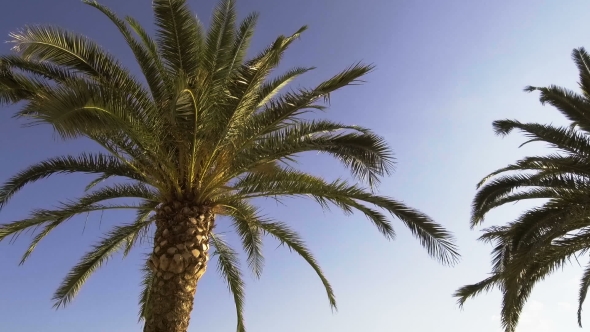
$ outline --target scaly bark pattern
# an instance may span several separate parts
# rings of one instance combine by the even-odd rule
[[[194,299],[197,282],[205,272],[209,258],[209,234],[214,222],[214,216],[210,208],[176,201],[172,203],[162,205],[157,211],[156,230],[154,240],[154,248],[148,263],[154,274],[150,296],[147,307],[148,311],[144,332],[187,332]]]

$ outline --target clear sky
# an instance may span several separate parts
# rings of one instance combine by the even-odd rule
[[[517,149],[523,138],[517,134],[504,139],[494,136],[490,123],[495,119],[508,118],[549,123],[562,122],[554,108],[540,106],[536,95],[522,92],[523,86],[556,84],[576,88],[577,73],[569,54],[574,47],[590,46],[590,2],[578,1],[476,1],[300,0],[294,1],[240,0],[239,15],[258,10],[262,15],[252,49],[258,51],[279,34],[289,34],[305,23],[311,27],[287,54],[284,66],[318,66],[317,70],[295,84],[313,84],[362,59],[378,66],[363,86],[351,87],[333,95],[328,118],[369,127],[385,136],[396,152],[398,171],[382,183],[381,192],[399,199],[426,212],[456,234],[463,258],[455,268],[443,267],[430,258],[399,222],[395,222],[398,238],[389,243],[360,215],[346,217],[336,211],[323,212],[311,202],[291,199],[285,206],[263,203],[267,213],[293,225],[304,235],[335,288],[340,310],[332,315],[320,282],[303,260],[270,240],[265,248],[267,263],[261,280],[247,276],[247,324],[249,331],[339,331],[410,331],[499,332],[499,292],[469,301],[461,312],[451,295],[458,286],[483,279],[489,270],[489,246],[476,242],[480,230],[471,231],[467,223],[476,182],[487,173],[525,155],[544,152],[542,145]],[[142,248],[123,261],[118,255],[92,277],[69,308],[55,312],[51,307],[51,295],[69,269],[108,227],[127,220],[128,214],[107,213],[74,219],[43,242],[25,266],[17,266],[29,238],[24,234],[14,245],[0,244],[0,331],[126,332],[142,330],[136,322]],[[4,36],[25,24],[50,23],[85,33],[132,66],[130,52],[112,26],[98,12],[76,0],[4,1],[0,15],[0,34]],[[11,118],[14,108],[0,110],[0,177],[2,181],[33,162],[52,156],[95,148],[87,142],[58,142],[47,127],[21,128],[18,121]],[[578,277],[581,270],[576,264],[541,284],[533,293],[521,321],[518,332],[579,331],[575,319]],[[232,298],[212,267],[199,284],[190,331],[235,332],[235,317]],[[0,214],[0,223],[24,218],[32,207],[52,207],[59,200],[80,195],[87,177],[59,176],[26,188]],[[151,1],[101,1],[121,14],[129,14],[151,27]],[[328,157],[306,156],[302,167],[329,178],[342,173]],[[491,214],[486,225],[507,222],[526,206],[521,203]],[[208,22],[214,1],[192,0],[190,5],[203,21]],[[0,44],[0,51],[6,54],[10,45]]]

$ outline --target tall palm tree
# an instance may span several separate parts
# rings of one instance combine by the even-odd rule
[[[58,173],[88,173],[98,175],[87,187],[88,193],[53,210],[34,210],[29,218],[4,224],[0,228],[0,240],[32,228],[41,227],[21,261],[26,260],[41,240],[62,223],[78,214],[115,209],[137,210],[137,220],[113,228],[70,272],[54,295],[55,307],[62,307],[72,300],[88,277],[112,255],[121,250],[126,254],[148,236],[153,237],[153,249],[147,257],[140,304],[146,332],[178,332],[187,330],[197,283],[207,269],[210,245],[217,258],[218,268],[233,294],[237,311],[238,331],[244,331],[243,316],[244,285],[236,252],[215,232],[216,216],[224,216],[240,237],[250,267],[257,276],[261,273],[263,261],[261,249],[263,235],[274,237],[300,255],[311,265],[323,283],[332,307],[336,306],[333,290],[314,258],[297,233],[286,224],[263,217],[251,200],[261,197],[307,196],[312,198],[323,207],[334,205],[346,212],[360,211],[389,239],[394,238],[394,231],[384,212],[389,213],[403,222],[432,256],[444,263],[453,263],[458,256],[451,234],[424,214],[390,198],[376,195],[371,190],[392,167],[392,153],[384,140],[366,128],[322,120],[309,121],[301,117],[305,113],[323,109],[332,92],[355,83],[371,70],[371,66],[356,64],[311,89],[301,89],[279,93],[290,81],[313,68],[294,68],[272,79],[268,78],[290,44],[304,31],[305,26],[289,37],[281,36],[253,59],[244,59],[257,17],[254,13],[237,25],[234,0],[223,0],[215,9],[211,25],[206,33],[183,0],[153,0],[157,31],[154,39],[131,17],[120,19],[109,9],[93,1],[85,1],[106,15],[117,27],[131,49],[144,77],[136,78],[113,57],[87,38],[56,27],[29,26],[11,35],[16,54],[0,57],[0,102],[6,104],[23,103],[16,116],[51,125],[65,140],[86,137],[103,147],[105,152],[52,158],[31,166],[9,179],[0,189],[0,208],[25,185]],[[342,180],[329,181],[294,169],[295,156],[307,151],[328,153],[346,166],[354,176],[366,183],[367,187]],[[106,200],[135,198],[135,204],[110,203]],[[120,184],[96,186],[111,178],[124,179]],[[153,223],[156,232],[148,231]]]
[[[462,287],[455,293],[461,306],[469,298],[497,287],[503,292],[501,316],[504,329],[508,332],[515,330],[523,307],[535,284],[570,262],[587,253],[590,248],[590,55],[582,48],[574,50],[572,56],[579,70],[579,83],[581,94],[556,86],[540,87],[527,87],[525,91],[540,91],[540,101],[552,105],[569,120],[570,126],[562,127],[532,123],[524,123],[514,120],[502,120],[493,122],[497,134],[506,135],[515,130],[521,131],[530,139],[522,145],[532,142],[544,142],[557,151],[549,155],[527,157],[492,173],[483,179],[478,185],[479,190],[474,199],[471,226],[479,225],[490,210],[522,200],[543,199],[543,204],[526,211],[515,220],[501,226],[488,227],[479,239],[493,244],[491,276],[478,283]],[[581,279],[579,297],[578,322],[581,327],[581,311],[590,283],[590,263],[588,263]]]

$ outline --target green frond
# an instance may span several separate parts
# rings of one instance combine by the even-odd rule
[[[537,199],[546,199],[557,198],[566,199],[569,197],[575,198],[584,193],[584,189],[574,189],[576,188],[569,189],[546,187],[538,188],[533,187],[525,189],[527,190],[509,194],[497,199],[493,202],[488,202],[485,207],[479,207],[483,209],[478,213],[482,216],[494,208],[510,203],[518,202],[522,200]]]
[[[107,200],[122,198],[140,198],[151,204],[159,201],[160,199],[158,192],[144,183],[130,183],[116,184],[98,189],[86,195],[79,199],[80,204],[90,204]]]
[[[87,191],[91,190],[92,189],[104,181],[113,176],[109,175],[101,175],[87,185],[84,190]]]
[[[134,205],[105,205],[97,204],[80,206],[63,204],[61,208],[53,210],[38,209],[31,212],[31,217],[21,220],[11,222],[0,225],[0,242],[9,236],[13,236],[17,237],[24,231],[31,228],[38,227],[50,222],[56,222],[59,220],[65,221],[78,214],[87,213],[97,211],[120,209],[137,209],[138,207]]]
[[[201,26],[194,15],[190,11],[187,2],[183,0],[154,0],[152,3],[155,16],[155,22],[157,27],[156,40],[159,51],[164,62],[173,75],[178,75],[182,73],[189,75],[195,75],[197,71],[198,65],[199,55],[203,47],[203,34]]]
[[[72,71],[82,73],[97,81],[131,93],[137,97],[148,98],[141,84],[134,79],[114,58],[103,50],[96,44],[84,36],[77,35],[57,27],[29,26],[18,32],[10,34],[15,51],[26,60],[39,61],[48,61],[56,65],[71,69]]]
[[[273,98],[285,87],[291,82],[298,77],[305,73],[315,69],[315,67],[297,67],[292,69],[265,83],[261,86],[260,91],[258,96],[256,108],[262,107],[269,101]]]
[[[584,190],[578,189],[547,188],[527,188],[526,191],[508,194],[499,197],[494,200],[487,200],[484,204],[476,206],[477,209],[472,218],[478,222],[484,219],[486,214],[493,209],[509,203],[515,203],[522,200],[539,199],[561,198],[572,197],[577,197],[581,194],[584,194]]]
[[[236,140],[241,145],[242,151],[238,152],[233,165],[229,165],[230,169],[225,176],[217,181],[225,182],[232,178],[251,171],[270,162],[289,162],[295,159],[297,155],[304,152],[315,151],[329,154],[338,160],[358,178],[365,181],[373,188],[379,181],[379,177],[389,173],[393,170],[394,162],[393,154],[383,139],[365,128],[357,126],[349,126],[324,120],[322,121],[302,121],[285,126],[280,130],[259,138],[249,147],[244,143],[249,134]]]
[[[356,65],[344,71],[321,83],[314,89],[301,89],[296,92],[285,93],[268,101],[262,110],[253,115],[246,127],[250,127],[254,128],[249,138],[244,140],[249,144],[253,140],[275,131],[282,129],[284,125],[290,121],[299,121],[299,116],[310,110],[319,109],[323,109],[323,107],[315,104],[320,98],[326,98],[333,92],[348,85],[353,85],[359,82],[361,77],[371,71],[371,66]],[[291,36],[289,43],[295,37]]]
[[[322,282],[325,289],[332,309],[336,310],[337,308],[335,296],[332,287],[320,268],[318,263],[309,250],[304,242],[297,233],[289,228],[286,224],[279,222],[261,222],[260,227],[268,234],[272,236],[288,247],[289,249],[294,251],[302,257],[314,270]]]
[[[149,206],[151,212],[155,206],[155,203],[148,202],[138,206],[134,205],[105,205],[95,204],[103,199],[97,199],[93,202],[87,196],[85,201],[81,200],[77,202],[67,203],[62,203],[60,208],[55,210],[45,210],[41,209],[33,211],[29,218],[0,225],[0,241],[9,236],[17,237],[24,231],[31,228],[35,230],[40,226],[44,226],[43,230],[34,237],[22,257],[19,265],[23,264],[33,252],[40,241],[56,228],[76,215],[86,213],[117,209],[144,209]],[[137,238],[134,238],[129,241],[128,249],[129,251]],[[148,216],[140,220],[144,221]]]
[[[125,243],[137,232],[141,230],[147,223],[151,222],[151,220],[116,227],[110,232],[84,256],[76,266],[74,266],[55,293],[53,297],[55,309],[65,306],[74,298],[90,275],[100,267],[115,253],[122,248]]]
[[[61,209],[53,211],[54,216],[54,220],[47,220],[40,224],[36,224],[39,226],[46,224],[43,230],[34,237],[26,251],[22,257],[19,265],[24,264],[41,240],[57,227],[77,214],[108,210],[109,209],[117,209],[123,206],[105,206],[101,209],[96,203],[113,198],[138,197],[132,194],[130,195],[123,192],[113,195],[109,195],[108,191],[90,194],[84,197],[75,202],[63,204]],[[146,220],[155,207],[156,203],[148,201],[136,207],[141,213],[136,222],[142,222]],[[40,222],[51,215],[50,210],[38,210],[31,219],[36,219]],[[129,252],[141,234],[139,231],[128,243],[125,252],[126,256]],[[26,220],[23,220],[25,226],[28,224]],[[0,234],[0,240],[4,237]],[[146,227],[150,226],[147,223]]]
[[[471,226],[473,227],[482,222],[487,206],[493,206],[495,202],[502,199],[511,193],[518,189],[530,187],[544,187],[565,190],[576,190],[584,188],[588,188],[588,184],[584,179],[568,174],[537,173],[535,174],[519,173],[519,174],[503,176],[492,181],[480,188],[475,197],[472,204],[473,205]]]
[[[454,297],[458,298],[457,300],[460,307],[462,308],[467,300],[476,296],[483,292],[488,292],[495,287],[497,287],[499,282],[502,280],[499,274],[494,274],[493,276],[489,277],[478,283],[464,286],[457,290],[453,295]]]
[[[51,125],[61,137],[68,139],[83,136],[92,137],[102,134],[123,136],[140,148],[149,149],[151,153],[157,153],[160,147],[156,142],[164,131],[162,122],[154,113],[154,104],[148,100],[137,100],[130,97],[128,92],[101,84],[97,84],[81,79],[70,79],[68,83],[45,88],[30,98],[27,103],[15,116],[31,120],[33,124],[43,123]]]
[[[236,74],[232,76],[232,80],[226,85],[221,85],[216,82],[216,76],[212,76],[214,81],[208,84],[212,90],[207,93],[206,98],[201,97],[201,99],[220,99],[218,89],[222,89],[226,99],[225,107],[220,110],[210,107],[203,111],[204,122],[213,124],[205,131],[212,144],[207,146],[209,156],[204,163],[204,169],[207,170],[225,156],[223,152],[231,148],[231,155],[235,151],[234,147],[243,145],[242,140],[250,143],[257,137],[248,135],[252,129],[251,120],[257,109],[259,91],[270,71],[278,65],[281,55],[286,49],[287,42],[291,37],[286,38],[281,36],[275,42],[272,47],[268,48],[256,61],[252,60],[238,68]],[[195,149],[195,157],[204,153]],[[199,181],[203,181],[207,172],[203,172]],[[223,2],[220,6],[227,4]],[[226,79],[222,77],[217,80]],[[249,133],[244,135],[244,131]]]
[[[376,135],[365,128],[353,126],[348,126],[328,121],[303,121],[291,125],[281,130],[268,135],[260,139],[255,146],[242,152],[247,157],[259,156],[259,160],[279,160],[293,157],[297,154],[308,151],[316,151],[329,154],[339,161],[351,171],[352,175],[373,187],[378,184],[380,177],[389,174],[393,169],[394,162],[393,153],[383,138]]]
[[[48,89],[48,85],[41,79],[34,77],[28,77],[19,73],[15,73],[14,71],[7,67],[7,63],[0,63],[0,104],[4,104],[11,105],[28,99],[41,91],[44,91]]]
[[[586,98],[590,98],[590,57],[584,47],[582,47],[572,50],[572,57],[578,68],[579,74],[579,85]]]
[[[236,69],[240,67],[244,60],[252,38],[257,21],[259,16],[258,13],[252,13],[242,20],[235,34],[234,44],[230,56],[230,60],[225,71],[227,73],[226,78],[228,80],[234,76],[231,75],[236,73]]]
[[[287,37],[281,35],[271,44],[261,52],[259,53],[253,58],[247,61],[246,64],[248,67],[254,65],[269,54],[271,52],[276,49],[281,48],[285,50],[296,40],[300,38],[301,34],[307,30],[307,26],[301,26],[296,32],[291,35]]]
[[[54,82],[65,83],[72,79],[79,79],[79,75],[74,72],[70,71],[48,62],[44,61],[27,60],[19,56],[13,55],[4,55],[0,57],[0,67],[9,68],[12,70],[17,70],[35,75]]]
[[[509,259],[506,264],[506,269],[500,273],[494,272],[492,276],[477,284],[465,286],[455,293],[461,307],[466,300],[479,294],[484,291],[488,291],[495,287],[501,288],[503,294],[502,301],[501,321],[505,331],[514,332],[524,305],[532,290],[535,285],[552,273],[561,268],[568,262],[568,258],[576,251],[563,251],[555,246],[547,246],[532,255],[523,256],[519,254],[513,254],[513,258]]]
[[[132,51],[136,60],[140,67],[155,100],[161,101],[164,94],[164,77],[165,73],[161,64],[161,60],[155,56],[154,49],[149,49],[150,45],[141,44],[134,38],[125,21],[116,16],[116,14],[106,7],[97,3],[96,1],[84,0],[83,2],[97,9],[110,19],[113,24],[118,28]],[[130,18],[129,21],[138,34],[143,34],[143,28],[134,20]],[[145,38],[146,34],[140,37]]]
[[[373,65],[367,65],[360,63],[356,63],[345,70],[334,76],[330,79],[324,82],[317,86],[314,90],[321,93],[321,96],[329,98],[329,94],[333,91],[344,87],[349,85],[353,85],[358,84],[364,82],[358,79],[375,69]]]
[[[106,187],[81,197],[78,200],[60,204],[59,208],[54,210],[47,210],[43,209],[35,210],[29,218],[2,225],[0,225],[0,241],[10,235],[18,236],[23,231],[28,228],[41,226],[47,224],[43,230],[35,237],[21,260],[22,265],[33,251],[39,242],[53,230],[62,223],[79,214],[112,209],[119,209],[123,208],[140,209],[140,211],[148,213],[154,209],[157,204],[156,195],[151,189],[142,184],[122,184],[109,187]],[[103,205],[97,203],[120,198],[141,198],[145,200],[140,206],[130,205]]]
[[[259,278],[261,275],[264,263],[264,259],[262,251],[262,231],[259,226],[260,221],[261,219],[256,208],[244,200],[235,200],[237,201],[225,205],[227,211],[227,215],[232,219],[234,228],[241,239],[242,243],[247,255],[248,264],[255,276]]]
[[[508,226],[492,226],[482,230],[483,234],[478,239],[479,241],[483,241],[485,243],[491,243],[495,240],[499,240],[503,238],[507,232],[508,232],[509,228]]]
[[[590,132],[590,104],[587,99],[583,96],[567,89],[553,85],[548,86],[550,87],[537,88],[537,90],[541,92],[540,96],[540,100],[543,105],[547,103],[553,106],[575,125],[586,132]]]
[[[135,219],[134,223],[144,223],[144,227],[139,230],[140,231],[135,232],[133,236],[127,240],[123,254],[124,257],[126,257],[136,245],[144,242],[148,235],[149,229],[151,225],[155,222],[155,218],[154,211],[158,203],[156,202],[145,201],[139,206],[138,206],[136,219]]]
[[[237,197],[246,198],[288,196],[311,197],[324,208],[328,208],[328,203],[332,203],[347,213],[351,213],[354,208],[365,214],[387,238],[393,238],[395,234],[391,225],[381,214],[365,207],[354,199],[377,205],[384,202],[369,202],[376,197],[357,186],[349,185],[343,181],[339,180],[329,183],[320,178],[304,173],[292,170],[277,170],[271,173],[251,173],[239,179],[233,186],[237,193]]]
[[[237,332],[245,332],[245,324],[243,312],[244,310],[244,283],[240,267],[237,253],[224,241],[217,235],[212,234],[210,240],[214,251],[213,255],[218,257],[218,263],[217,267],[218,271],[227,284],[230,291],[233,295],[236,308],[237,318]]]
[[[567,234],[573,225],[573,220],[580,215],[580,208],[576,207],[577,204],[565,204],[562,202],[556,202],[552,200],[540,207],[530,209],[517,218],[515,221],[509,224],[510,229],[508,234],[512,246],[521,252],[528,248],[535,250],[545,245],[550,245],[554,239]]]
[[[217,5],[212,16],[209,30],[207,34],[204,56],[204,66],[211,77],[210,79],[214,91],[218,88],[220,83],[227,78],[228,71],[233,67],[233,62],[232,53],[237,54],[231,51],[235,49],[235,37],[236,9],[234,0],[222,0]],[[214,92],[212,96],[217,96]]]
[[[568,261],[562,257],[555,258],[550,255],[551,259],[543,258],[543,262],[534,260],[525,265],[521,262],[516,264],[521,267],[510,274],[504,276],[502,287],[503,294],[501,316],[502,325],[507,332],[515,332],[519,319],[525,304],[531,293],[534,286],[552,273],[561,268]]]
[[[499,273],[504,272],[512,257],[512,250],[513,246],[506,242],[502,240],[496,240],[498,242],[492,251],[492,271],[495,273]]]
[[[143,276],[142,280],[141,285],[142,290],[140,294],[139,301],[140,310],[139,313],[139,321],[145,321],[149,317],[150,313],[148,304],[150,299],[151,293],[151,289],[153,281],[153,273],[151,269],[147,265],[147,261],[150,255],[146,255],[146,262],[142,268]]]
[[[428,216],[401,203],[386,197],[376,196],[357,186],[352,186],[341,180],[328,183],[321,179],[304,173],[293,171],[282,171],[269,174],[253,173],[246,175],[234,184],[238,197],[247,198],[266,196],[295,196],[312,197],[324,207],[328,201],[347,212],[356,209],[364,213],[378,228],[386,237],[391,238],[395,235],[389,222],[380,217],[375,218],[374,212],[362,208],[358,201],[372,204],[387,211],[402,221],[420,241],[430,255],[445,264],[454,264],[458,259],[459,255],[452,235]]]
[[[19,265],[23,265],[25,262],[33,252],[41,240],[49,234],[53,230],[63,222],[66,221],[62,218],[59,218],[46,225],[42,231],[36,235],[29,245],[26,251],[21,258]],[[0,235],[0,239],[3,237]],[[0,234],[2,233],[0,230]]]
[[[457,263],[460,256],[452,234],[439,224],[435,222],[428,216],[399,202],[389,199],[372,199],[374,204],[386,209],[392,214],[402,221],[410,230],[414,236],[418,239],[423,247],[427,250],[428,254],[438,260],[442,263],[448,265],[453,265]]]
[[[90,173],[114,176],[119,176],[141,181],[146,179],[140,174],[139,174],[132,168],[123,163],[115,157],[99,153],[93,154],[83,154],[77,157],[70,156],[51,158],[31,166],[17,174],[4,183],[0,189],[0,208],[2,208],[10,198],[26,185],[28,184],[55,174],[82,173]]]
[[[479,189],[494,176],[507,172],[516,171],[538,171],[545,174],[552,173],[556,174],[565,173],[574,174],[584,176],[590,176],[590,171],[588,171],[588,166],[590,160],[585,157],[581,157],[576,155],[570,156],[564,156],[556,154],[552,154],[544,157],[527,157],[505,167],[499,169],[489,174],[477,184],[477,189]]]
[[[498,120],[493,122],[493,126],[496,134],[504,136],[509,134],[513,130],[517,129],[523,132],[525,136],[530,138],[529,142],[538,141],[548,143],[551,147],[586,157],[590,155],[590,139],[585,135],[571,128],[565,128],[533,123],[523,123],[513,120]]]

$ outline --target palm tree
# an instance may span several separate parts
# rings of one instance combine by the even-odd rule
[[[31,166],[9,179],[0,189],[0,208],[25,185],[55,174],[86,173],[98,175],[88,186],[86,194],[53,210],[34,210],[29,218],[4,224],[0,228],[0,240],[32,228],[41,228],[23,257],[23,263],[41,240],[62,223],[78,214],[117,209],[137,210],[137,218],[132,222],[115,227],[74,266],[54,295],[55,307],[62,307],[72,300],[89,276],[112,255],[121,250],[126,254],[148,236],[153,239],[153,247],[146,260],[140,315],[145,321],[144,332],[178,332],[187,330],[197,283],[207,269],[210,245],[217,259],[218,268],[234,296],[239,331],[244,331],[243,316],[244,285],[236,252],[215,232],[216,216],[224,216],[240,237],[250,267],[257,276],[261,273],[263,258],[261,252],[262,236],[272,236],[304,258],[321,278],[332,307],[337,307],[333,291],[318,264],[297,233],[286,224],[263,217],[251,200],[262,197],[306,196],[312,198],[323,207],[334,205],[346,212],[360,211],[389,239],[394,238],[394,231],[384,212],[389,213],[403,222],[432,256],[444,263],[454,263],[458,256],[451,234],[424,214],[390,198],[376,195],[371,189],[392,169],[392,153],[384,140],[366,128],[346,125],[326,120],[305,120],[303,114],[323,109],[332,92],[355,83],[373,67],[357,63],[311,89],[301,89],[279,93],[289,82],[314,68],[294,68],[272,79],[268,78],[290,44],[304,31],[305,26],[289,37],[281,36],[254,58],[246,60],[245,56],[257,17],[254,13],[236,25],[234,0],[222,0],[215,10],[210,27],[206,33],[183,0],[153,0],[157,32],[154,40],[133,18],[120,19],[109,9],[93,1],[85,1],[106,15],[117,27],[133,52],[146,84],[132,75],[113,57],[87,38],[56,27],[27,27],[11,35],[16,54],[0,57],[0,103],[11,104],[23,102],[16,116],[51,125],[63,139],[88,138],[103,147],[105,152],[52,158]],[[368,186],[352,184],[344,180],[329,181],[294,169],[295,156],[308,151],[324,152],[335,158]],[[135,204],[111,203],[106,200],[135,198]],[[108,186],[100,183],[112,177],[126,181]]]
[[[471,226],[478,226],[490,210],[522,200],[543,199],[543,204],[526,211],[515,220],[502,226],[488,227],[480,238],[483,242],[493,243],[491,276],[478,283],[462,287],[455,293],[461,306],[469,298],[497,287],[503,292],[501,315],[503,328],[508,332],[515,331],[521,311],[535,284],[570,262],[572,258],[576,260],[590,250],[590,55],[582,48],[574,50],[572,56],[579,70],[581,94],[556,86],[540,87],[527,87],[525,91],[540,91],[540,101],[552,105],[569,120],[570,126],[562,127],[532,123],[524,123],[514,120],[502,120],[493,122],[497,134],[506,135],[515,130],[521,131],[530,139],[522,145],[532,142],[544,142],[557,151],[549,155],[527,157],[492,173],[483,179],[478,185],[479,190],[474,199]],[[590,262],[586,267],[580,284],[578,322],[581,327],[581,311],[590,283]]]

